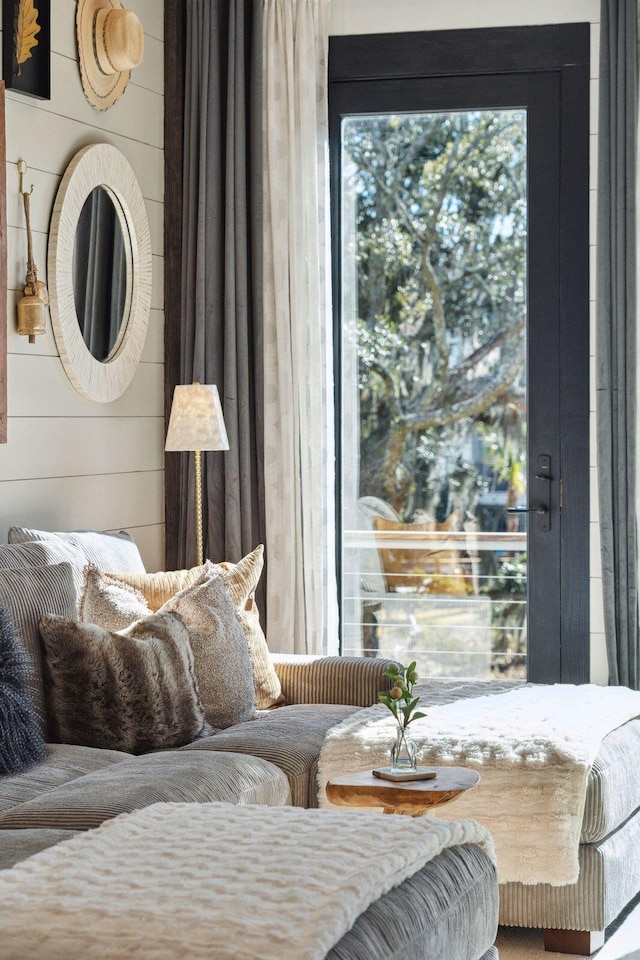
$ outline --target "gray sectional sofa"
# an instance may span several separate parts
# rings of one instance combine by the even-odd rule
[[[45,849],[118,815],[158,802],[180,802],[317,806],[316,770],[325,731],[359,708],[372,704],[385,682],[386,662],[371,659],[282,657],[273,659],[285,704],[179,747],[137,755],[122,751],[68,743],[48,743],[44,760],[22,771],[0,777],[0,869],[6,869]],[[389,960],[396,957],[406,960],[495,960],[497,953],[493,945],[497,929],[498,891],[494,866],[482,848],[470,845],[448,849],[365,911],[351,929],[327,956],[327,960]],[[0,545],[0,602],[8,611],[35,664],[34,699],[44,705],[44,674],[37,627],[41,615],[75,616],[79,564],[87,559],[53,542]],[[107,558],[107,569],[114,569],[120,558]],[[29,960],[27,936],[24,957]]]

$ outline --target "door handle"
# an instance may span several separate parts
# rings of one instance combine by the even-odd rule
[[[551,459],[549,455],[539,455],[538,460],[538,471],[535,476],[536,486],[538,494],[538,506],[524,506],[508,507],[506,513],[513,514],[534,513],[540,517],[539,530],[547,533],[550,529],[550,499],[551,471]]]

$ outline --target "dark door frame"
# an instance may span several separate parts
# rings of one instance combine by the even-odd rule
[[[589,207],[589,24],[332,37],[329,51],[330,151],[332,172],[339,169],[339,119],[351,97],[357,101],[369,82],[393,88],[398,82],[428,79],[444,91],[451,88],[451,81],[480,77],[495,81],[485,85],[495,89],[503,75],[505,92],[510,86],[521,91],[522,107],[547,94],[556,98],[548,130],[541,124],[531,134],[549,145],[549,193],[555,206],[554,223],[544,221],[547,213],[539,207],[531,209],[531,231],[537,231],[539,253],[556,282],[553,321],[546,289],[529,289],[530,314],[539,317],[549,346],[546,357],[539,351],[530,363],[528,382],[538,382],[543,374],[558,381],[558,402],[553,413],[555,431],[554,447],[549,450],[529,449],[529,491],[535,490],[535,465],[539,453],[552,452],[553,486],[551,520],[553,537],[539,537],[530,525],[543,573],[530,583],[529,598],[535,603],[536,643],[528,649],[529,678],[539,682],[589,682],[589,277],[588,277],[588,207]],[[335,343],[339,345],[340,257],[336,237],[341,236],[339,190],[332,189]],[[527,100],[527,74],[531,77],[532,101]],[[562,475],[553,474],[553,461],[562,465]],[[549,244],[546,250],[540,240],[548,230]],[[544,438],[546,423],[537,424]],[[336,408],[340,416],[340,398],[338,389]],[[340,499],[340,476],[335,490]]]

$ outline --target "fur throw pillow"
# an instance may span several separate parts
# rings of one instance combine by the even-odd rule
[[[133,624],[126,630],[116,634],[97,626],[54,616],[43,617],[40,621],[40,631],[45,650],[48,707],[55,739],[59,742],[123,751],[136,754],[155,749],[180,747],[208,732],[194,671],[193,655],[187,629],[177,613],[162,613]]]
[[[255,713],[255,698],[252,667],[248,647],[231,599],[221,576],[208,566],[195,583],[170,598],[157,613],[176,611],[181,615],[189,631],[194,657],[196,675],[207,721],[214,727],[225,728],[253,717]],[[111,630],[122,630],[133,621],[152,616],[147,600],[139,590],[90,566],[85,573],[85,585],[80,603],[80,615],[85,620]]]
[[[255,600],[255,591],[263,569],[263,546],[259,545],[236,564],[228,562],[214,564],[208,561],[203,565],[187,570],[140,574],[123,572],[105,573],[88,568],[80,598],[80,617],[85,620],[98,623],[110,629],[121,629],[137,618],[160,609],[176,595],[187,588],[208,579],[212,575],[222,573],[223,580],[234,604],[236,613],[245,635],[253,668],[255,698],[258,709],[268,709],[283,703],[281,684],[272,662]]]
[[[45,747],[38,717],[28,691],[28,680],[31,673],[31,662],[13,627],[9,614],[4,607],[0,606],[0,775],[18,773],[45,757]]]

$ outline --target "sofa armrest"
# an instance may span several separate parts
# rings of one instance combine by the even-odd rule
[[[329,657],[318,657],[301,655],[271,654],[272,661],[280,679],[286,704],[320,703],[352,705],[366,707],[377,703],[379,691],[390,688],[390,680],[382,674],[393,661],[383,659],[333,656]]]

